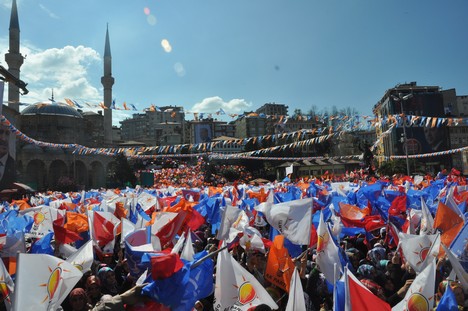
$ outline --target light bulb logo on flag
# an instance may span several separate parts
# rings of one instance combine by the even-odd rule
[[[62,277],[62,272],[71,272],[67,270],[62,270],[62,268],[58,266],[62,263],[59,263],[56,268],[52,270],[52,268],[48,267],[50,274],[47,284],[43,284],[39,285],[47,288],[47,295],[42,302],[43,303],[47,301],[48,300],[49,305],[53,302],[56,297],[57,291],[60,289],[63,278]]]
[[[45,214],[39,211],[40,212],[36,212],[33,217],[34,224],[33,225],[33,230],[37,230],[43,221],[46,219]]]
[[[416,292],[411,295],[407,302],[407,306],[406,310],[409,311],[430,311],[429,302],[426,297],[418,292]]]
[[[2,279],[0,282],[0,302],[2,302],[5,300],[11,303],[10,296],[10,292],[7,283],[5,283]]]
[[[251,283],[247,281],[248,282],[244,282],[239,288],[239,291],[238,300],[241,305],[245,305],[250,303],[251,302],[255,299],[257,295],[255,290]]]
[[[326,249],[329,242],[330,237],[327,231],[325,234],[321,235],[318,236],[317,248],[317,252],[319,253],[324,251],[324,249]]]
[[[429,247],[423,247],[425,248],[421,248],[419,252],[413,252],[418,256],[419,260],[417,263],[418,264],[423,263],[428,255],[431,248]]]

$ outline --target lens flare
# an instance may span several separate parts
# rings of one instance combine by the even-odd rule
[[[243,305],[247,304],[254,300],[256,296],[256,293],[254,288],[250,282],[246,282],[241,285],[239,289],[239,302]]]
[[[59,286],[61,278],[62,270],[59,266],[52,271],[47,284],[47,293],[48,291],[49,300],[52,300]]]
[[[144,14],[146,15],[150,15],[150,9],[147,7],[145,7],[144,10]]]
[[[407,302],[407,310],[410,311],[428,311],[430,310],[429,305],[429,303],[425,296],[419,293],[413,293]]]
[[[153,15],[148,15],[147,18],[148,25],[149,24],[152,26],[156,25],[157,21],[156,17]]]
[[[175,71],[178,76],[182,77],[186,75],[186,72],[183,65],[179,62],[174,64],[174,69]]]
[[[164,39],[161,41],[161,45],[165,52],[170,53],[172,50],[172,48],[168,40],[167,39]]]

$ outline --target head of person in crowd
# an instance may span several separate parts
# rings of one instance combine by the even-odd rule
[[[94,275],[92,275],[87,278],[86,283],[86,292],[89,300],[92,305],[96,304],[100,299],[102,295],[101,290],[101,283],[98,277]]]
[[[116,280],[115,273],[113,269],[109,267],[103,267],[99,269],[98,273],[98,277],[101,282],[101,290],[103,294],[108,294],[113,295],[118,294],[118,285]]]
[[[88,300],[86,292],[83,288],[75,288],[70,292],[69,297],[69,303],[72,311],[88,311],[89,309]]]
[[[359,276],[365,279],[367,279],[374,280],[376,276],[376,269],[373,265],[367,264],[363,264],[359,266],[357,272]]]

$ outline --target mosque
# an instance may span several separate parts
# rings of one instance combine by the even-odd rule
[[[105,107],[110,108],[97,112],[85,112],[64,103],[55,101],[53,97],[48,101],[29,105],[20,112],[20,89],[13,83],[4,84],[8,89],[8,104],[3,106],[2,113],[13,125],[28,137],[40,142],[59,144],[78,144],[89,147],[113,147],[112,128],[112,109],[110,109],[112,98],[112,88],[114,81],[112,74],[112,60],[110,48],[109,33],[107,28],[105,38],[104,61],[104,71],[101,81],[104,90],[103,99]],[[55,189],[58,182],[67,178],[84,189],[94,189],[106,186],[108,181],[108,173],[113,161],[113,157],[96,154],[92,156],[74,154],[71,148],[58,148],[48,145],[35,144],[16,138],[16,146],[10,147],[10,155],[16,155],[16,181],[26,184],[37,190]],[[12,0],[9,34],[9,52],[5,54],[5,60],[8,65],[8,71],[20,80],[20,68],[26,58],[20,52],[20,30],[16,0]]]

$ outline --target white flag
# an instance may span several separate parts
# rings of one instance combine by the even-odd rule
[[[266,304],[273,309],[279,309],[276,303],[257,279],[238,263],[226,249],[218,253],[216,270],[215,297],[214,308],[216,311],[223,310],[247,310],[252,307],[262,304]]]
[[[249,221],[248,217],[243,210],[238,208],[237,206],[233,206],[230,204],[226,204],[223,212],[219,230],[216,238],[219,240],[224,240],[229,243],[236,237],[238,233],[242,232],[244,226],[248,225]]]
[[[391,309],[394,311],[413,310],[432,310],[434,305],[435,297],[435,287],[436,267],[436,263],[433,259],[432,262],[418,275],[416,277],[407,292],[404,299]]]
[[[180,251],[184,245],[185,239],[185,237],[183,233],[179,238],[177,242],[172,249],[171,253],[179,254]]]
[[[291,279],[289,295],[288,302],[286,307],[286,311],[306,310],[304,294],[302,286],[301,281],[297,268],[295,268],[293,273],[293,277]]]
[[[3,260],[0,260],[0,288],[2,292],[2,298],[4,303],[7,310],[11,309],[14,291],[14,283],[10,275],[3,262]]]
[[[82,273],[73,265],[57,257],[45,254],[19,254],[18,261],[13,309],[17,311],[25,311],[56,310],[60,305],[82,276]]]
[[[327,225],[323,219],[323,213],[320,213],[320,218],[318,227],[317,232],[318,239],[317,246],[317,253],[316,262],[319,267],[321,272],[324,274],[327,281],[333,284],[340,278],[339,273],[336,273],[336,270],[341,271],[341,264],[339,256],[338,249],[334,242]]]
[[[400,245],[405,259],[415,271],[418,275],[434,258],[437,258],[439,252],[440,246],[440,234],[428,235],[418,235],[406,234],[401,232],[399,233]]]
[[[34,222],[28,235],[35,238],[41,238],[51,231],[53,231],[53,227],[52,223],[55,218],[56,213],[52,214],[50,206],[43,206],[29,209],[25,210],[24,214],[26,214],[32,217]]]
[[[73,254],[68,258],[67,257],[67,262],[71,263],[74,266],[83,273],[87,273],[86,272],[91,270],[91,267],[93,263],[94,257],[92,240],[90,240],[83,245]]]
[[[187,232],[187,236],[184,247],[181,254],[180,258],[189,261],[193,261],[195,252],[193,247],[190,230]]]
[[[260,251],[265,254],[265,246],[263,242],[261,233],[255,228],[250,226],[246,226],[244,229],[243,235],[239,240],[239,245],[245,249],[248,250],[255,250]]]
[[[145,211],[149,210],[151,207],[155,206],[156,210],[159,210],[159,207],[157,197],[150,194],[146,192],[143,192],[139,194],[137,199],[137,203],[140,204],[141,208]]]
[[[267,222],[293,243],[299,245],[308,245],[310,240],[311,222],[312,198],[308,198],[304,199],[296,200],[266,206],[265,211],[265,215]]]
[[[434,233],[434,227],[433,229],[434,224],[434,220],[423,198],[421,198],[421,210],[422,214],[421,216],[420,231],[420,235],[429,235]]]
[[[442,246],[452,266],[452,272],[456,272],[455,273],[462,286],[465,291],[468,291],[468,274],[464,269],[460,262],[454,253],[442,243]]]

